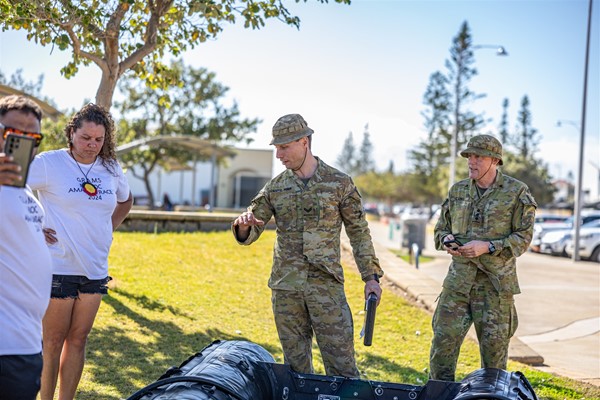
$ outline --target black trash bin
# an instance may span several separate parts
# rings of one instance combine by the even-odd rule
[[[421,251],[425,248],[427,219],[420,217],[409,217],[401,220],[401,248],[411,249],[414,243],[416,244]]]

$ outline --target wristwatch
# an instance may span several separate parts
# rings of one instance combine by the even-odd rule
[[[493,254],[496,250],[495,245],[491,242],[489,242],[488,251],[489,254]]]
[[[374,280],[378,283],[380,283],[380,280],[378,275],[377,274],[373,274],[372,276],[372,280]]]

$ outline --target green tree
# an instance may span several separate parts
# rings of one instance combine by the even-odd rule
[[[45,46],[49,45],[64,50],[71,49],[72,60],[60,70],[66,78],[74,77],[81,65],[95,64],[100,68],[102,76],[95,98],[95,102],[110,109],[114,92],[120,77],[131,68],[152,89],[168,87],[171,83],[163,74],[168,68],[161,60],[168,54],[178,56],[183,52],[207,40],[216,38],[226,24],[234,24],[239,17],[246,28],[261,29],[268,18],[274,18],[299,29],[300,19],[290,13],[281,1],[267,0],[224,0],[202,1],[166,0],[100,0],[56,1],[49,0],[21,1],[0,1],[0,26],[3,31],[9,29],[26,29],[28,39]],[[349,4],[351,0],[335,0],[336,2]],[[328,0],[316,0],[322,4]]]
[[[439,71],[432,74],[423,101],[426,106],[425,110],[421,113],[425,120],[424,124],[427,131],[427,139],[423,141],[415,148],[409,151],[409,157],[414,172],[420,179],[413,180],[418,187],[413,188],[426,196],[428,204],[440,202],[446,187],[447,177],[444,167],[448,164],[449,154],[449,148],[447,144],[451,137],[450,106],[451,93],[447,89],[447,78]]]
[[[529,186],[530,190],[536,201],[541,206],[548,205],[553,202],[554,194],[556,190],[552,184],[552,178],[549,172],[548,164],[539,159],[534,158],[530,158],[524,161],[516,154],[509,152],[504,152],[503,159],[505,165],[501,167],[505,173],[525,183]]]
[[[545,205],[552,202],[556,190],[552,184],[552,177],[550,176],[548,164],[541,159],[535,157],[535,153],[537,153],[540,140],[538,130],[532,127],[532,116],[529,108],[530,104],[529,98],[526,94],[521,101],[521,107],[518,113],[516,132],[512,140],[507,140],[513,143],[514,151],[511,151],[511,145],[503,145],[503,152],[504,164],[503,169],[509,175],[526,183],[529,187],[538,204]]]
[[[506,97],[501,105],[503,110],[501,120],[499,127],[499,134],[501,142],[504,145],[508,144],[510,135],[508,128],[508,113],[509,101]]]
[[[388,165],[387,172],[392,173],[394,173],[394,164],[393,160],[390,160]]]
[[[416,189],[416,180],[421,178],[413,173],[396,174],[390,171],[382,172],[371,171],[364,174],[359,175],[354,178],[355,183],[363,197],[387,204],[389,210],[391,210],[394,204],[399,202],[424,203],[425,196]]]
[[[356,161],[356,174],[362,174],[376,170],[375,169],[375,163],[373,159],[373,145],[370,139],[370,135],[368,125],[367,123],[364,128],[363,137],[359,151],[358,157]]]
[[[457,35],[453,39],[453,43],[450,49],[450,59],[446,60],[447,78],[452,88],[450,91],[453,96],[451,103],[453,129],[452,138],[450,146],[450,157],[456,161],[456,155],[459,149],[463,147],[470,137],[480,129],[485,122],[482,114],[476,114],[465,107],[482,97],[469,89],[468,84],[473,77],[477,75],[477,71],[474,67],[475,59],[473,53],[472,38],[467,21],[464,21]],[[450,184],[454,183],[456,170],[456,162],[451,163],[450,180]]]
[[[341,169],[344,172],[350,175],[355,175],[356,149],[354,142],[352,132],[350,132],[344,142],[340,155],[337,157],[336,162],[337,167]]]
[[[254,131],[261,120],[242,118],[236,102],[228,107],[223,105],[222,101],[229,89],[217,81],[215,74],[203,68],[186,67],[180,62],[174,62],[168,67],[179,84],[168,91],[160,89],[151,89],[134,76],[125,77],[119,87],[126,95],[126,100],[117,104],[122,116],[121,129],[125,134],[120,142],[128,142],[140,139],[147,139],[161,135],[187,135],[218,143],[232,143],[242,141],[251,142],[249,134]],[[185,164],[189,162],[206,160],[208,156],[180,148],[160,148],[143,146],[120,156],[124,165],[129,167],[136,165],[137,169],[132,169],[132,175],[144,181],[151,206],[155,203],[149,177],[158,164],[168,170],[169,163],[174,161],[178,164]],[[165,102],[169,102],[170,107],[165,107]]]
[[[530,104],[528,96],[524,95],[521,101],[521,107],[518,113],[516,135],[515,133],[514,141],[520,160],[524,161],[530,159],[537,150],[539,145],[538,130],[532,127],[532,116],[529,108]]]
[[[481,129],[485,122],[484,115],[475,113],[469,109],[469,105],[484,96],[470,90],[468,84],[477,73],[474,64],[472,38],[468,24],[465,20],[461,26],[459,32],[453,39],[449,59],[445,59],[446,74],[438,71],[431,74],[424,98],[425,110],[423,114],[427,136],[409,155],[412,167],[410,183],[417,185],[413,188],[426,203],[438,202],[445,197],[449,184],[453,184],[458,176],[466,176],[466,167],[457,160],[457,153],[471,137]],[[450,165],[449,172],[444,166]]]

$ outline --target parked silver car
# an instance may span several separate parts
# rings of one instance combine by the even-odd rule
[[[567,228],[563,229],[553,230],[549,232],[544,233],[540,240],[539,252],[556,256],[566,256],[565,248],[572,235],[572,230]]]
[[[567,244],[571,241],[574,235],[574,229],[559,229],[547,232],[542,236],[540,244],[540,252],[556,256],[567,256],[566,249]],[[600,228],[600,218],[581,225],[580,231],[587,230],[590,228]]]
[[[579,248],[579,255],[582,259],[586,259],[600,263],[600,220],[596,220],[580,227]],[[566,254],[571,257],[574,251],[574,247],[573,236],[567,242],[565,249]]]
[[[541,252],[542,237],[549,232],[561,230],[571,230],[573,226],[574,217],[572,216],[567,218],[564,222],[543,222],[534,224],[534,230],[530,248],[534,252]],[[581,217],[582,225],[594,220],[600,219],[600,211],[582,211]]]

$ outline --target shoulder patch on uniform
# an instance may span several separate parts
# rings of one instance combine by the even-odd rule
[[[531,205],[537,208],[538,206],[533,196],[530,192],[526,192],[522,193],[519,199],[523,204],[527,205]]]

